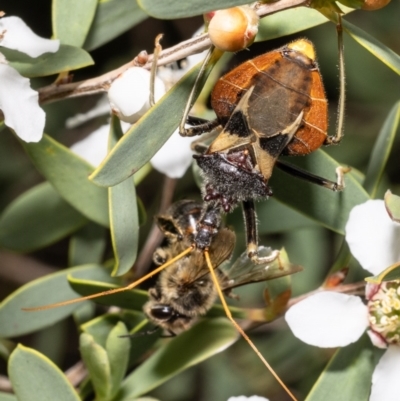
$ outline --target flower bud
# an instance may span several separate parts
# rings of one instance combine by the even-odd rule
[[[141,116],[145,114],[150,107],[149,99],[150,91],[150,72],[140,67],[131,67],[114,80],[109,89],[108,96],[112,111],[123,121],[131,123],[135,123]],[[165,93],[165,87],[163,81],[156,77],[155,84],[155,101],[158,101]]]
[[[364,10],[373,11],[373,10],[377,10],[386,6],[391,0],[364,0],[363,5],[360,7]]]
[[[208,30],[209,36],[214,46],[220,50],[233,52],[241,50],[252,44],[258,31],[259,18],[255,11],[250,6],[241,6],[228,9],[216,11],[214,15],[208,13],[205,17],[206,20],[211,19],[209,23]]]

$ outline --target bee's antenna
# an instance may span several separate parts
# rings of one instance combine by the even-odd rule
[[[291,397],[293,401],[297,401],[296,397],[290,391],[267,361],[265,359],[257,348],[247,335],[239,325],[233,318],[225,299],[213,267],[211,261],[208,251],[204,251],[205,257],[209,270],[223,307],[226,314],[228,318],[232,323],[238,331],[248,343],[267,368],[287,393]]]
[[[23,311],[29,311],[27,312],[46,310],[55,308],[71,304],[82,302],[82,301],[97,298],[99,297],[126,291],[132,289],[149,278],[158,273],[192,251],[194,247],[190,247],[185,250],[161,266],[139,279],[128,285],[124,287],[107,290],[106,291],[90,295],[69,300],[46,305],[36,307],[26,308],[22,308]]]

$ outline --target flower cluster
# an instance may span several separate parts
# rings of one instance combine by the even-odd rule
[[[378,284],[367,284],[366,289],[367,306],[362,301],[360,297],[332,292],[320,292],[309,297],[290,308],[286,314],[286,320],[296,337],[309,344],[321,347],[341,347],[357,341],[366,330],[373,344],[378,347],[387,349],[377,365],[373,374],[370,401],[395,401],[399,399],[398,392],[398,380],[397,373],[400,369],[400,349],[399,344],[400,324],[400,282],[395,281]],[[391,265],[400,261],[400,224],[391,220],[385,208],[383,200],[371,200],[355,207],[351,213],[346,228],[346,239],[353,255],[359,262],[364,269],[375,275],[380,273]]]

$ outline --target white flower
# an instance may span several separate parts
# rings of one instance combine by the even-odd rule
[[[291,307],[285,317],[288,324],[295,336],[309,344],[321,347],[332,347],[345,346],[359,339],[365,330],[369,327],[368,333],[375,346],[388,348],[376,367],[372,377],[372,385],[370,401],[398,401],[398,373],[400,369],[400,349],[398,342],[400,326],[398,316],[400,307],[398,283],[394,282],[380,285],[367,285],[366,294],[368,305],[364,305],[359,297],[331,292],[322,292],[311,296]],[[346,226],[346,238],[353,256],[359,261],[363,268],[376,275],[392,264],[400,261],[400,224],[394,222],[389,218],[382,200],[371,200],[353,208]],[[385,313],[381,319],[383,309]]]
[[[171,178],[181,178],[191,164],[193,159],[192,156],[193,153],[190,146],[194,138],[187,138],[180,136],[180,135],[177,129],[156,154],[153,157],[150,162],[155,169]]]
[[[0,108],[4,115],[6,125],[15,131],[16,134],[23,140],[27,142],[38,142],[42,136],[45,123],[45,114],[38,104],[38,93],[30,88],[30,83],[29,79],[22,77],[15,69],[8,65],[4,57],[0,57]],[[60,41],[41,38],[32,32],[28,26],[18,17],[5,17],[0,20],[0,48],[4,47],[26,53],[31,57],[35,58],[47,52],[54,52],[58,51]]]
[[[112,83],[108,91],[108,97],[112,111],[123,121],[134,123],[149,110],[150,106],[149,98],[150,94],[150,72],[144,68],[136,67],[131,67],[124,72],[117,78]],[[155,82],[154,96],[156,103],[166,92],[164,83],[160,78],[156,77]]]

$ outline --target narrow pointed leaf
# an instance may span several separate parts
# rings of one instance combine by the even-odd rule
[[[111,236],[115,262],[112,275],[117,276],[123,275],[131,269],[136,259],[138,247],[139,233],[139,220],[135,185],[132,177],[129,178],[115,186],[108,189],[109,203],[109,209]],[[111,150],[123,135],[119,119],[113,114],[110,133],[109,147]]]
[[[188,331],[181,334],[159,349],[124,380],[120,391],[114,401],[126,401],[147,393],[151,390],[157,387],[182,371],[224,350],[237,340],[238,334],[236,330],[228,320],[222,318],[207,320],[201,322]]]
[[[370,282],[368,283],[379,284],[383,282],[381,281],[390,281],[399,280],[400,278],[400,262],[397,262],[386,269],[381,273],[379,275],[365,278],[365,281]]]
[[[78,277],[83,278],[104,281],[109,277],[108,272],[103,267],[96,265],[87,265],[68,269],[35,280],[23,286],[9,296],[0,303],[0,337],[13,337],[23,335],[44,328],[61,320],[72,313],[80,304],[71,305],[49,310],[33,312],[22,311],[21,308],[34,307],[70,299],[75,298],[79,295],[72,290],[68,283],[67,278],[68,274],[73,274]]]
[[[104,227],[92,222],[89,222],[83,227],[71,238],[69,246],[69,265],[74,266],[92,263],[100,263],[102,262],[106,244],[106,231]]]
[[[107,191],[103,188],[97,186],[88,180],[89,174],[93,171],[93,167],[60,143],[45,134],[39,143],[29,143],[21,142],[35,166],[39,171],[53,186],[62,197],[85,216],[90,219],[104,226],[108,226],[108,208]]]
[[[394,194],[389,190],[387,190],[384,197],[385,205],[386,209],[389,214],[390,218],[394,221],[398,223],[400,223],[400,196],[398,196]]]
[[[138,3],[142,9],[152,17],[163,19],[174,19],[183,18],[200,15],[206,12],[215,10],[216,6],[215,1],[207,0],[201,1],[191,0],[179,3],[172,0],[168,0],[160,2],[151,0],[138,0]],[[245,0],[220,0],[217,6],[218,9],[230,8],[234,6],[246,4]]]
[[[118,322],[116,326],[111,331],[107,339],[106,348],[110,366],[111,376],[111,387],[110,394],[111,398],[117,393],[122,381],[125,376],[129,361],[130,347],[130,341],[120,337],[128,334],[128,331],[123,322]]]
[[[256,38],[256,42],[264,41],[289,35],[302,31],[327,22],[329,21],[325,16],[315,9],[306,7],[296,7],[294,8],[285,10],[266,16],[260,20],[259,29]],[[354,10],[343,6],[341,8],[345,14]]]
[[[343,26],[345,31],[370,52],[381,61],[398,74],[400,74],[400,57],[399,55],[369,34],[356,26],[352,24],[347,21],[343,21]]]
[[[29,78],[47,76],[57,74],[64,71],[70,71],[79,69],[94,64],[94,62],[90,55],[85,50],[69,45],[61,45],[57,53],[46,53],[37,58],[32,58],[25,54],[14,50],[6,49],[2,48],[2,52],[7,59],[10,60],[10,65],[14,68],[22,75]]]
[[[32,349],[19,345],[11,356],[9,362],[8,370],[13,389],[17,397],[18,401],[42,401],[46,400],[69,401],[80,401],[80,398],[73,387],[60,369],[50,360],[42,354]]]
[[[22,194],[16,199],[5,209],[0,218],[0,246],[19,252],[25,252],[39,249],[56,242],[72,233],[84,225],[88,220],[80,213],[66,202],[54,189],[47,181],[36,186]]]
[[[98,2],[98,0],[52,0],[52,15],[53,35],[55,39],[59,39],[61,43],[78,47],[82,47],[88,33],[94,17]]]
[[[328,189],[304,181],[282,172],[277,167],[270,182],[275,198],[303,214],[322,225],[338,233],[344,234],[344,228],[347,221],[350,211],[354,206],[362,203],[369,199],[369,196],[356,179],[353,177],[351,172],[346,174],[344,178],[346,187],[342,192],[334,192]],[[335,169],[341,165],[320,149],[319,150],[305,157],[299,157],[285,158],[285,161],[298,166],[314,174],[331,180],[336,182]],[[269,223],[260,221],[260,225]]]
[[[93,50],[102,45],[110,41],[124,32],[136,25],[140,22],[147,18],[147,14],[140,9],[136,1],[128,0],[110,0],[106,1],[100,1],[97,7],[93,22],[84,44],[84,48],[89,51]]]
[[[151,328],[150,324],[142,327],[144,316],[142,312],[132,311],[121,311],[123,312],[102,315],[97,318],[90,321],[81,326],[81,330],[93,336],[97,343],[105,347],[108,336],[118,322],[123,321],[131,333],[139,324],[141,328],[140,330],[146,330]],[[139,336],[132,339],[128,338],[123,339],[119,339],[119,341],[126,341],[130,343],[129,364],[131,366],[135,365],[154,344],[159,338],[160,333],[156,332],[152,334]]]
[[[90,177],[96,185],[108,186],[112,186],[117,184],[133,174],[149,161],[154,154],[158,151],[178,126],[188,97],[200,68],[200,63],[193,68],[174,86],[164,95],[162,99],[141,118],[123,137],[108,155],[101,165],[94,172]],[[199,85],[202,86],[210,71],[210,67],[203,77],[203,82]],[[220,56],[219,54],[216,58],[211,59],[209,66],[212,66]]]
[[[390,111],[384,123],[378,136],[371,154],[369,163],[363,186],[373,199],[374,198],[388,159],[392,149],[393,144],[400,120],[400,102],[397,102]]]
[[[96,395],[96,400],[100,401],[109,399],[111,387],[111,375],[110,366],[106,350],[94,341],[93,337],[83,332],[80,337],[80,350],[82,358],[89,373],[91,382],[92,382]]]
[[[317,381],[305,401],[336,401],[338,398],[338,392],[332,389],[340,389],[340,399],[347,400],[368,401],[369,397],[372,373],[375,365],[373,355],[372,345],[365,334],[360,340],[346,347],[339,349]]]

